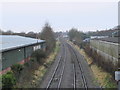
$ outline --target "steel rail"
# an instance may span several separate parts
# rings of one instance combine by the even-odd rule
[[[47,90],[49,89],[52,83],[52,81],[53,81],[57,71],[59,67],[60,63],[62,60],[62,55],[61,55],[58,62],[52,75],[51,79],[50,79],[46,89]],[[61,83],[64,71],[65,67],[65,64],[66,63],[64,63],[62,71],[61,75],[60,73],[61,76],[58,83],[57,88],[60,88]],[[64,62],[65,62],[66,56],[66,52],[65,50],[65,55]],[[66,49],[62,49],[64,50]]]
[[[80,69],[83,82],[83,85],[86,90],[88,89],[87,82],[85,76],[83,72],[83,69],[79,60],[73,48],[70,44],[68,44],[75,56],[77,60],[79,66],[79,70]]]
[[[75,64],[73,64],[74,77],[73,82],[73,86],[74,90],[76,89],[76,75]],[[73,61],[73,63],[74,63],[74,62]]]
[[[59,62],[57,64],[57,66],[56,66],[51,78],[47,86],[46,90],[48,90],[53,80],[58,68],[61,60],[61,56],[60,55]]]
[[[71,57],[73,65],[73,72],[74,70],[73,79],[73,90],[77,89],[76,88],[76,74],[75,63],[72,56]],[[70,52],[72,52],[70,46],[68,45]],[[72,55],[72,54],[71,53],[71,55]]]
[[[64,63],[61,75],[57,89],[58,88],[60,88],[63,77],[64,72],[65,68],[65,65],[66,61],[65,63],[66,59],[66,49],[65,52]]]

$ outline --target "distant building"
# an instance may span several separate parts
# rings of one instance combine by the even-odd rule
[[[112,37],[112,33],[114,33],[120,31],[116,29],[114,30],[111,29],[111,30],[98,31],[93,34],[92,34],[90,38],[92,39],[97,38],[103,38]]]
[[[112,33],[112,37],[120,37],[120,30]]]
[[[92,39],[99,38],[106,38],[110,36],[91,36],[90,38]]]
[[[69,39],[68,35],[63,35],[63,37],[65,40],[69,40]]]
[[[93,51],[98,51],[96,52],[104,58],[104,61],[108,62],[112,62],[113,65],[116,66],[118,65],[118,60],[120,56],[120,30],[116,29],[112,30],[109,30],[96,32],[94,36],[91,37],[90,43],[90,47],[91,47]]]
[[[31,55],[33,52],[34,51],[38,49],[44,49],[45,51],[45,42],[44,40],[40,40],[31,38],[25,37],[14,35],[0,35],[0,37],[2,40],[0,43],[0,50],[2,54],[2,69],[1,73],[3,73],[8,70],[10,70],[10,67],[15,64],[18,63],[23,64],[29,60]]]
[[[87,38],[82,41],[84,42],[90,42],[90,38]]]

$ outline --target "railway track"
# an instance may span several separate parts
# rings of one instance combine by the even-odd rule
[[[51,78],[47,85],[47,86],[46,90],[49,90],[51,88],[55,88],[59,89],[61,85],[62,80],[64,72],[65,66],[66,52],[66,50],[64,44],[61,45],[63,45],[63,49],[62,54],[59,58],[58,62],[53,73]]]
[[[49,90],[53,89],[57,90],[65,88],[68,88],[70,90],[76,90],[82,88],[85,90],[88,90],[88,86],[90,88],[99,88],[98,86],[94,84],[92,74],[90,70],[89,71],[89,67],[86,62],[85,62],[83,57],[77,52],[76,51],[73,46],[68,43],[63,39],[61,41],[61,48],[59,53],[55,61],[49,70],[44,79],[40,87],[45,88],[47,89],[45,90]]]
[[[71,56],[73,64],[74,77],[73,81],[74,83],[73,84],[74,88],[73,86],[74,90],[77,88],[81,88],[80,84],[82,78],[82,88],[85,88],[87,90],[88,88],[87,83],[83,70],[82,66],[75,51],[70,44],[67,43],[69,49],[71,53]],[[81,76],[81,80],[80,78]],[[80,79],[80,82],[79,81]]]
[[[73,68],[73,90],[76,90],[78,88],[85,88],[85,90],[89,89],[88,88],[86,79],[84,75],[82,66],[76,54],[76,53],[72,47],[72,46],[67,43],[63,44],[62,43],[62,47],[63,47],[61,56],[59,58],[58,62],[55,67],[54,71],[47,85],[46,90],[48,90],[52,88],[55,88],[59,90],[61,88],[61,84],[63,79],[65,68],[66,54],[66,50],[65,45],[67,45],[66,48],[67,46],[71,54],[72,63],[74,64],[72,64]],[[82,81],[82,87],[80,84]]]

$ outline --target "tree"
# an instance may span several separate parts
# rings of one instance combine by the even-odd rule
[[[4,30],[3,32],[0,28],[0,34],[1,36],[4,32]]]
[[[27,37],[36,38],[37,38],[37,33],[34,33],[32,30],[30,33],[29,31],[26,35]]]
[[[83,40],[88,36],[82,32],[78,31],[76,28],[72,28],[68,33],[68,35],[71,41],[74,41],[75,44],[80,45],[81,45],[82,41]]]
[[[5,32],[7,36],[8,35],[12,35],[14,32],[10,30],[9,30]]]
[[[51,27],[48,23],[46,23],[42,30],[42,32],[40,34],[40,39],[42,39],[46,41],[46,49],[48,53],[48,54],[53,51],[56,44],[55,35]]]

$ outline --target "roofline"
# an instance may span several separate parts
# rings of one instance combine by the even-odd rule
[[[107,43],[109,44],[120,45],[119,43],[114,42],[110,42],[101,40],[91,39],[91,41],[97,41]]]
[[[17,47],[15,47],[7,49],[2,50],[2,52],[0,49],[1,54],[3,52],[5,52],[17,49],[22,48],[29,46],[32,46],[38,44],[45,43],[45,40],[40,41],[42,42],[38,42],[31,44],[24,45]]]

